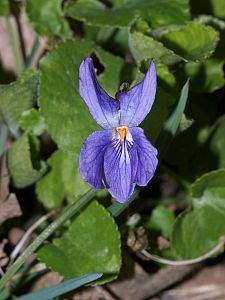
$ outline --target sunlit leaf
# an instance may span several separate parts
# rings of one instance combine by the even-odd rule
[[[43,117],[41,116],[39,111],[33,108],[32,109],[25,111],[22,114],[19,123],[20,127],[27,133],[31,133],[31,134],[39,136],[40,135],[45,131],[45,125]]]
[[[120,269],[121,262],[120,251],[120,237],[119,232],[113,218],[110,215],[102,206],[95,201],[94,201],[83,210],[82,213],[73,220],[68,230],[62,237],[54,239],[52,244],[44,245],[38,252],[38,258],[53,270],[57,272],[66,279],[76,276],[81,276],[88,273],[99,272],[104,274],[102,278],[99,282],[104,283],[116,278]]]
[[[136,17],[140,17],[149,21],[153,27],[164,26],[170,24],[182,24],[189,19],[189,6],[187,0],[173,0],[169,1],[165,0],[143,0],[139,1],[135,0],[123,2],[116,2],[114,7],[110,9],[100,2],[96,0],[77,0],[79,1],[69,0],[65,6],[65,12],[71,17],[92,25],[116,27],[127,27]]]
[[[203,61],[209,57],[214,51],[217,44],[219,38],[218,33],[216,30],[209,26],[204,25],[195,21],[193,21],[184,26],[176,28],[176,27],[169,30],[162,35],[161,40],[163,42],[164,46],[174,51],[178,55],[189,61]]]
[[[63,14],[61,9],[62,1],[60,0],[53,0],[49,1],[41,0],[37,1],[33,0],[26,0],[26,8],[27,14],[34,27],[35,31],[40,35],[55,35],[67,37],[71,37],[72,35],[68,23],[64,17],[63,19]]]
[[[144,34],[140,32],[134,31],[129,34],[129,46],[133,56],[138,64],[140,64],[142,60],[147,59],[153,59],[158,60],[163,63],[166,64],[172,64],[178,62],[182,60],[182,58],[177,55],[171,50],[165,47],[164,46],[161,42],[157,41],[151,37]]]

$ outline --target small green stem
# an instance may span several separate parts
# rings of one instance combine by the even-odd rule
[[[8,128],[7,126],[3,124],[1,127],[0,136],[0,156],[2,155],[5,149],[6,144],[8,135]]]
[[[35,39],[31,52],[25,63],[25,65],[24,70],[27,71],[25,70],[30,69],[36,56],[38,49],[39,51],[40,43],[38,35]]]
[[[140,192],[140,190],[136,188],[135,189],[132,195],[127,202],[123,203],[124,204],[116,202],[110,206],[107,208],[109,209],[107,209],[110,214],[114,217],[116,217],[120,215],[130,204],[134,199],[136,199]]]
[[[6,286],[6,284],[9,280],[13,276],[26,260],[46,239],[52,235],[53,232],[67,220],[74,216],[77,213],[93,198],[96,193],[96,191],[92,189],[82,196],[74,203],[65,208],[56,220],[51,223],[26,249],[10,268],[7,271],[1,279],[0,282],[0,290]]]
[[[11,42],[12,49],[15,61],[16,66],[16,70],[18,75],[22,73],[23,71],[23,57],[22,52],[20,47],[17,43],[17,40],[10,20],[8,16],[6,19],[7,28],[8,32]]]

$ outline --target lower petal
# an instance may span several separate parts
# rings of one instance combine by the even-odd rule
[[[123,203],[127,201],[131,195],[134,189],[135,184],[133,180],[134,178],[135,169],[137,165],[136,160],[136,148],[126,141],[122,142],[119,140],[113,140],[107,148],[105,152],[104,159],[104,171],[105,179],[108,190],[111,194],[118,202]]]
[[[103,130],[101,131],[96,131],[87,138],[84,143],[81,150],[79,163],[80,167],[80,173],[83,179],[96,189],[100,189],[105,188],[102,181],[103,177],[103,158],[106,148],[111,140],[112,134],[112,130]]]
[[[140,186],[146,186],[151,179],[154,175],[158,163],[157,154],[157,150],[149,141],[146,137],[142,128],[138,127],[135,127],[130,129],[131,134],[135,143],[137,150],[138,161],[138,165],[136,175],[134,181]]]

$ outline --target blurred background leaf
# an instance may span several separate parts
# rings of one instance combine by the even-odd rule
[[[19,138],[10,148],[8,154],[8,165],[9,171],[13,181],[14,186],[21,188],[29,185],[35,182],[42,177],[46,170],[46,166],[45,162],[40,159],[40,155],[39,151],[40,145],[39,140],[34,136],[24,134],[24,135]]]
[[[50,0],[52,1],[39,0],[38,2],[34,0],[26,0],[26,11],[29,18],[37,34],[41,36],[53,35],[60,36],[67,38],[72,37],[72,33],[69,27],[68,21],[64,18],[63,13],[61,8],[62,4],[62,0]]]

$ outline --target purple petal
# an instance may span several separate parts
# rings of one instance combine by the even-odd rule
[[[135,179],[134,179],[136,183],[140,186],[146,186],[151,179],[154,175],[158,162],[157,155],[157,151],[155,147],[153,147],[146,137],[142,128],[138,127],[134,128],[130,129],[131,134],[136,146],[137,150],[138,161],[138,165]]]
[[[126,92],[119,93],[118,97],[120,102],[120,124],[131,127],[135,127],[139,125],[144,119],[151,109],[153,103],[155,98],[157,81],[156,71],[155,66],[153,61],[151,61],[150,65],[146,74],[143,80],[137,85],[132,88]]]
[[[80,165],[80,173],[83,179],[89,183],[93,187],[96,189],[100,189],[105,188],[102,181],[103,177],[103,158],[106,148],[110,142],[112,137],[112,130],[103,130],[101,131],[96,131],[89,136],[85,141],[81,150],[79,163]]]
[[[127,141],[123,142],[117,140],[113,140],[107,148],[104,157],[104,171],[105,179],[108,190],[111,194],[118,202],[123,203],[128,200],[132,193],[135,185],[133,180],[134,178],[134,173],[136,173],[137,161],[136,151],[136,147],[131,145]]]
[[[81,96],[85,102],[88,107],[91,114],[98,124],[105,129],[110,129],[119,125],[119,118],[118,114],[119,108],[119,101],[114,99],[107,94],[102,88],[99,84],[96,78],[95,73],[93,62],[91,58],[87,58],[83,60],[83,61],[80,67],[79,74],[79,91]]]

